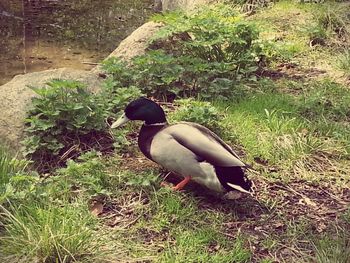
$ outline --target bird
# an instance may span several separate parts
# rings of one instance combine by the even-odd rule
[[[113,122],[111,126],[112,129],[120,127],[129,121],[139,120],[144,122],[139,132],[138,139],[138,146],[142,153],[149,159],[168,170],[181,176],[184,179],[172,188],[175,190],[181,190],[192,180],[212,191],[219,193],[225,193],[236,190],[242,193],[246,193],[251,194],[252,183],[247,177],[245,173],[247,166],[232,149],[229,145],[224,142],[219,136],[207,128],[199,124],[192,122],[180,122],[173,124],[169,124],[164,111],[159,104],[145,97],[141,97],[132,101],[125,107],[124,112],[117,121]]]

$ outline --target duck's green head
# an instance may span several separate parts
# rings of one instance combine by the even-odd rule
[[[111,128],[117,128],[125,123],[130,120],[139,120],[143,121],[148,125],[158,123],[166,123],[166,119],[165,114],[162,108],[156,103],[146,98],[142,97],[129,103],[126,107],[123,114],[117,121],[112,124]]]

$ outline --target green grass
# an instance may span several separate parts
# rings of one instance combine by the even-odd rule
[[[18,172],[20,172],[24,170],[27,164],[27,162],[25,161],[21,161],[17,159],[9,154],[9,150],[5,147],[1,145],[0,146],[0,184],[3,185],[7,184],[10,180],[11,176]]]
[[[227,112],[227,116],[225,120],[226,125],[230,127],[232,131],[231,135],[233,140],[242,144],[249,154],[251,155],[249,159],[253,160],[256,156],[273,162],[277,162],[279,158],[272,149],[275,148],[275,139],[279,134],[292,132],[294,128],[297,129],[300,125],[290,114],[292,108],[287,96],[280,96],[271,93],[253,96],[244,100],[233,107],[231,106]],[[223,104],[222,109],[227,107],[229,105]]]
[[[346,12],[349,8],[349,2],[336,3],[333,1],[328,1],[316,4],[312,3],[299,4],[292,1],[279,1],[271,7],[263,9],[248,18],[251,22],[257,23],[262,30],[261,38],[271,44],[264,44],[264,50],[269,55],[272,68],[277,68],[283,63],[292,62],[298,65],[298,71],[304,75],[310,74],[305,69],[327,70],[336,80],[341,79],[343,74],[347,74],[347,59],[344,55],[344,49],[347,50],[349,46],[350,30],[350,23]]]
[[[342,217],[345,223],[335,227],[331,234],[325,235],[320,238],[314,240],[313,244],[316,255],[317,262],[322,263],[330,262],[339,263],[345,263],[350,261],[350,236],[349,232],[350,220],[350,212],[349,208]]]
[[[215,231],[209,228],[202,228],[204,229],[188,230],[183,230],[175,236],[175,246],[169,243],[159,259],[159,262],[211,262],[215,263],[224,262],[248,262],[251,256],[249,251],[245,249],[243,243],[239,238],[232,242]]]
[[[338,60],[338,66],[344,73],[349,79],[350,75],[350,51],[346,50],[341,54],[339,55]]]
[[[271,41],[269,70],[282,71],[284,75],[270,78],[264,75],[253,86],[235,87],[237,96],[225,101],[213,99],[211,103],[194,100],[182,102],[170,115],[172,121],[185,120],[198,122],[208,126],[220,134],[237,151],[244,161],[253,165],[255,171],[247,171],[256,185],[256,200],[248,197],[232,201],[205,194],[203,190],[190,187],[179,193],[159,186],[165,173],[141,157],[134,140],[125,134],[130,131],[133,136],[138,126],[134,125],[114,134],[122,143],[118,147],[124,155],[103,157],[97,152],[90,152],[73,161],[68,161],[67,166],[48,175],[34,176],[24,169],[27,163],[10,156],[5,148],[0,148],[0,262],[240,262],[337,262],[344,263],[349,261],[349,242],[350,217],[348,191],[350,184],[350,146],[349,119],[350,91],[346,82],[340,76],[348,71],[348,55],[339,48],[337,40],[340,36],[336,34],[339,19],[348,25],[344,17],[335,18],[324,4],[298,4],[291,1],[280,1],[270,8],[263,8],[247,18],[261,26],[263,38]],[[325,45],[309,47],[309,41],[316,36],[325,38]],[[97,217],[90,212],[93,201],[102,206]],[[332,2],[336,9],[347,4]],[[319,75],[314,68],[326,70]],[[124,145],[126,137],[130,143]]]
[[[155,257],[155,262],[198,262],[198,257],[205,261],[211,258],[216,260],[212,262],[231,262],[234,258],[238,262],[246,262],[250,257],[250,252],[244,247],[241,237],[233,241],[223,235],[221,225],[225,219],[225,215],[220,213],[211,213],[200,208],[200,200],[188,193],[173,192],[170,188],[159,188],[159,182],[145,187],[143,182],[139,184],[124,184],[124,182],[135,182],[135,178],[143,176],[147,174],[119,173],[119,189],[123,189],[120,195],[127,196],[134,192],[139,193],[140,198],[144,200],[142,206],[137,202],[132,205],[133,217],[139,218],[135,224],[127,229],[120,227],[116,234],[121,239],[125,239],[129,252],[129,256],[133,258],[150,258]]]
[[[228,111],[225,120],[226,126],[232,126],[232,131],[229,135],[231,139],[242,144],[250,156],[250,161],[256,157],[260,157],[267,160],[271,160],[274,163],[287,160],[292,161],[300,158],[305,155],[318,151],[326,150],[328,138],[335,139],[331,136],[325,137],[316,134],[318,124],[309,122],[303,115],[299,113],[299,108],[305,108],[305,104],[299,106],[300,101],[295,100],[292,96],[275,93],[254,95],[235,105],[230,107]],[[220,103],[222,110],[229,105]],[[312,114],[317,114],[313,110]],[[334,147],[336,151],[337,143]],[[341,142],[339,141],[340,149]]]
[[[344,233],[339,233],[333,238],[329,236],[324,237],[320,240],[315,242],[314,247],[315,245],[316,256],[317,262],[322,263],[334,262],[335,263],[346,263],[350,261],[350,239],[348,234]]]
[[[74,262],[82,260],[89,257],[96,256],[102,243],[95,231],[96,221],[92,216],[84,205],[66,203],[59,206],[55,203],[50,203],[42,205],[37,203],[29,203],[25,205],[14,206],[9,209],[1,207],[2,211],[1,215],[4,226],[3,234],[0,238],[0,250],[5,260],[18,259],[23,262],[29,262],[35,259],[41,262]]]
[[[299,168],[303,170],[307,178],[311,180],[309,172],[315,171],[319,172],[320,162],[348,160],[350,152],[350,139],[348,131],[348,122],[350,99],[350,91],[343,85],[334,82],[328,79],[313,81],[306,84],[300,81],[278,83],[271,91],[256,93],[249,93],[236,104],[224,102],[216,102],[216,106],[227,115],[221,122],[225,129],[225,135],[226,139],[242,146],[246,153],[246,160],[252,163],[258,159],[271,165],[277,165],[281,175],[288,174],[285,179],[292,177],[291,170],[297,167],[298,173],[297,177],[301,177]],[[324,169],[322,178],[327,180],[328,172]],[[311,174],[314,180],[319,180],[321,175]],[[285,91],[288,84],[288,92]],[[323,161],[318,159],[322,156]]]
[[[26,188],[26,184],[34,178],[29,177],[31,176],[26,175],[24,171],[29,163],[28,161],[24,160],[20,160],[14,157],[9,153],[9,149],[7,147],[0,145],[0,204],[6,201],[7,198],[10,198],[17,194],[20,194],[21,189]]]

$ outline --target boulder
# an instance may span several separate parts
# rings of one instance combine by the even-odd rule
[[[127,61],[136,56],[144,54],[149,42],[152,37],[162,26],[162,24],[153,22],[147,22],[138,28],[130,35],[122,41],[119,45],[107,58],[113,57],[117,57],[123,60]],[[206,4],[218,2],[218,0],[155,0],[155,6],[162,9],[164,11],[168,11],[172,10],[181,9],[187,11],[193,10],[195,7]],[[102,72],[101,68],[102,67],[98,66],[91,70],[94,72]]]
[[[101,85],[101,79],[95,74],[87,71],[64,68],[60,69],[48,70],[44,71],[15,76],[11,81],[1,86],[0,87],[0,142],[9,145],[11,149],[15,152],[19,151],[20,147],[20,142],[23,138],[24,123],[23,121],[26,115],[27,110],[30,108],[31,100],[35,95],[35,94],[28,86],[41,87],[51,80],[56,78],[63,79],[72,79],[86,83],[87,87],[92,91],[97,91]]]
[[[37,87],[44,86],[46,82],[55,78],[68,79],[72,79],[84,82],[92,91],[97,91],[101,85],[101,80],[97,75],[102,71],[99,65],[90,71],[92,72],[65,68],[32,73],[17,76],[7,83],[0,87],[0,143],[8,144],[15,151],[20,150],[20,142],[23,138],[24,120],[27,111],[30,107],[31,99],[36,94],[27,86],[33,86]],[[149,41],[162,25],[154,22],[148,22],[136,29],[132,34],[122,41],[119,45],[108,57],[118,57],[124,60],[129,60],[133,57],[144,54]],[[200,5],[216,2],[216,0],[155,0],[158,7],[160,7],[160,2],[163,11],[179,9],[189,11]]]
[[[162,24],[153,22],[147,22],[138,28],[130,35],[122,41],[119,45],[107,58],[113,57],[117,57],[123,60],[127,61],[136,56],[144,54],[147,47],[149,41],[156,32],[161,28]],[[100,65],[91,70],[97,73],[102,71]]]
[[[158,23],[152,22],[147,22],[141,26],[131,33],[127,38],[122,41],[119,45],[107,58],[114,57],[119,57],[125,60],[129,60],[133,57],[144,54],[145,50],[148,45],[148,43],[151,38],[159,29],[162,25]]]

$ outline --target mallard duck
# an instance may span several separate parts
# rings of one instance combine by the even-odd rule
[[[250,193],[252,183],[247,178],[244,173],[244,169],[247,165],[242,162],[234,151],[219,137],[207,128],[196,123],[188,122],[180,122],[176,124],[168,124],[164,111],[158,104],[151,100],[142,97],[129,103],[126,107],[121,117],[110,126],[115,129],[130,120],[139,120],[144,121],[138,137],[138,145],[141,151],[146,157],[167,169],[180,175],[185,178],[173,188],[180,191],[190,180],[192,180],[216,192],[223,193],[233,190],[237,190],[241,192]]]

